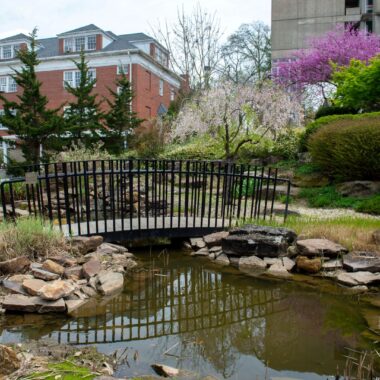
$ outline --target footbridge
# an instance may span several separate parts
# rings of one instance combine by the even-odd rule
[[[103,235],[107,241],[159,237],[175,238],[198,236],[224,229],[236,224],[237,220],[250,220],[271,218],[275,211],[275,202],[281,198],[284,203],[283,214],[287,218],[290,187],[289,179],[279,178],[277,169],[267,169],[221,161],[145,160],[100,160],[53,163],[27,167],[23,176],[3,180],[0,186],[3,219],[32,215],[49,220],[67,235],[78,236]]]

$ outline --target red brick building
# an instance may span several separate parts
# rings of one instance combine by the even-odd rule
[[[79,74],[73,61],[79,59],[79,53],[83,48],[92,75],[97,81],[95,90],[100,99],[109,96],[108,88],[116,90],[115,80],[122,70],[126,73],[133,86],[134,96],[132,108],[140,118],[149,119],[165,113],[181,86],[181,78],[169,69],[169,55],[167,50],[154,39],[142,33],[117,35],[109,31],[105,31],[91,24],[80,28],[59,34],[55,37],[38,39],[38,57],[41,62],[37,68],[37,75],[42,84],[42,92],[49,100],[49,107],[58,108],[64,103],[72,100],[65,87],[65,82],[69,82],[73,86],[79,82]],[[0,91],[5,93],[9,100],[16,100],[19,90],[11,76],[12,70],[20,68],[20,63],[15,57],[17,49],[28,46],[30,38],[22,33],[14,36],[0,40]],[[7,135],[6,130],[0,126],[0,136]],[[102,107],[107,108],[106,102],[102,102]],[[0,101],[0,114],[3,107]],[[3,143],[3,151],[7,148]]]

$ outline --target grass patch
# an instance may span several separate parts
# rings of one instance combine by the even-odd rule
[[[296,167],[295,173],[298,175],[309,175],[315,173],[320,172],[320,170],[315,164],[311,163],[306,163],[308,164],[303,164]]]
[[[43,221],[37,218],[19,218],[16,223],[6,222],[0,224],[0,260],[5,260],[21,256],[27,256],[32,259],[39,257],[45,257],[53,254],[60,250],[64,250],[66,246],[62,233],[52,228],[50,224]]]
[[[307,199],[308,206],[312,207],[331,208],[351,208],[357,211],[376,215],[380,215],[380,194],[366,198],[344,197],[337,192],[334,186],[325,186],[327,187],[315,188],[304,188],[300,191],[299,198]]]
[[[48,364],[48,370],[44,372],[33,373],[33,374],[26,376],[20,378],[20,380],[35,380],[39,379],[50,380],[54,380],[58,379],[63,380],[77,380],[86,379],[91,380],[95,378],[98,374],[91,372],[88,368],[80,366],[70,362],[65,361],[65,362],[54,364]]]
[[[336,242],[344,246],[351,251],[371,251],[380,253],[380,247],[375,244],[372,234],[376,230],[380,229],[380,220],[374,218],[352,217],[343,217],[327,219],[322,219],[290,216],[285,223],[281,221],[273,220],[260,221],[260,224],[276,227],[286,227],[294,230],[297,234],[303,238],[325,238]]]

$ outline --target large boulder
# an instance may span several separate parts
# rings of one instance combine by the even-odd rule
[[[267,265],[261,258],[254,256],[251,256],[247,257],[240,257],[238,267],[241,272],[251,275],[255,275],[263,273],[266,269]]]
[[[98,274],[97,278],[98,288],[101,294],[106,295],[106,296],[114,293],[122,289],[124,284],[124,278],[122,274],[120,273],[103,271]]]
[[[319,272],[321,270],[322,266],[322,262],[320,258],[317,258],[311,259],[307,257],[303,256],[298,256],[296,259],[296,263],[297,269],[310,274],[315,274]]]
[[[65,269],[64,277],[75,281],[79,280],[82,278],[83,278],[82,266],[78,266],[73,266]]]
[[[91,277],[93,277],[98,274],[101,270],[101,264],[98,260],[94,259],[92,259],[90,260],[84,264],[83,264],[82,268],[83,274],[86,279],[88,279]]]
[[[226,266],[230,265],[230,261],[227,255],[223,253],[221,254],[215,258],[214,262],[220,265]]]
[[[364,271],[376,273],[376,272],[380,272],[380,257],[374,253],[366,252],[353,252],[348,254],[343,257],[343,267],[348,271],[353,272]]]
[[[366,197],[374,195],[380,193],[380,181],[352,181],[348,182],[344,182],[337,186],[337,190],[342,196],[355,197]]]
[[[245,225],[245,226],[232,229],[230,232],[231,235],[244,235],[257,234],[271,236],[280,236],[284,238],[286,242],[290,244],[294,242],[297,236],[295,232],[291,230],[286,228],[278,227],[277,228],[273,227],[253,225]]]
[[[220,246],[223,238],[224,238],[228,237],[229,233],[228,231],[221,231],[219,232],[213,233],[205,236],[203,237],[204,241],[209,248],[216,246]]]
[[[336,243],[326,239],[306,239],[304,240],[299,240],[296,242],[297,252],[299,255],[306,256],[322,256],[335,257],[339,256],[348,252],[346,248]]]
[[[283,236],[279,235],[273,236],[274,235],[251,234],[245,234],[241,235],[235,234],[231,234],[228,237],[223,239],[222,244],[222,249],[225,254],[237,256],[257,256],[261,258],[268,257],[277,257],[285,253],[288,247],[287,239]]]
[[[22,273],[29,269],[31,263],[29,259],[25,256],[21,256],[16,258],[0,262],[0,272],[4,274],[18,273]]]
[[[190,238],[190,244],[192,248],[196,250],[206,247],[206,244],[203,238]]]
[[[9,375],[16,371],[20,368],[21,364],[21,362],[16,353],[13,349],[9,347],[4,345],[0,345],[0,377],[4,376]]]
[[[103,237],[101,236],[91,236],[89,237],[79,236],[77,237],[73,237],[71,241],[72,248],[81,254],[85,254],[89,252],[94,251],[103,243]]]
[[[40,313],[55,312],[62,312],[66,310],[65,302],[61,299],[56,301],[48,301],[44,300],[39,297],[30,297],[22,295],[13,295],[4,297],[3,303],[2,307],[6,310],[12,311],[27,312],[33,313],[36,312]]]
[[[282,278],[289,278],[293,276],[289,273],[289,269],[287,269],[291,266],[287,263],[281,262],[281,260],[278,260],[278,261],[271,265],[269,269],[267,270],[266,275],[271,277]],[[293,261],[293,265],[294,267],[294,263]]]

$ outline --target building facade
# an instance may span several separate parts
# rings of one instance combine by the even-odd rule
[[[37,48],[38,56],[40,63],[36,69],[38,78],[42,82],[41,91],[49,99],[48,108],[56,109],[73,100],[65,88],[68,82],[72,87],[79,83],[80,77],[73,60],[79,60],[80,51],[84,50],[90,71],[90,75],[97,80],[94,90],[100,100],[109,95],[109,89],[116,91],[116,78],[123,72],[127,75],[133,86],[134,96],[132,108],[140,118],[148,120],[165,113],[171,101],[174,100],[182,84],[182,79],[169,69],[169,52],[154,39],[142,33],[119,35],[101,29],[95,25],[91,24],[80,28],[59,34],[55,37],[39,39]],[[17,100],[20,90],[12,77],[13,69],[20,69],[20,63],[15,56],[18,49],[27,47],[30,43],[30,38],[22,33],[14,36],[0,40],[0,90],[10,100]],[[15,136],[8,136],[6,129],[0,125],[0,135],[14,140]],[[102,102],[103,111],[107,109],[107,102]],[[3,151],[8,148],[3,142]],[[0,101],[0,114],[3,106]]]
[[[344,24],[351,23],[362,29],[379,34],[380,34],[380,0],[272,0],[272,58],[273,62],[286,59],[292,56],[293,53],[299,49],[305,48],[310,38],[319,36],[332,29],[338,24]]]

